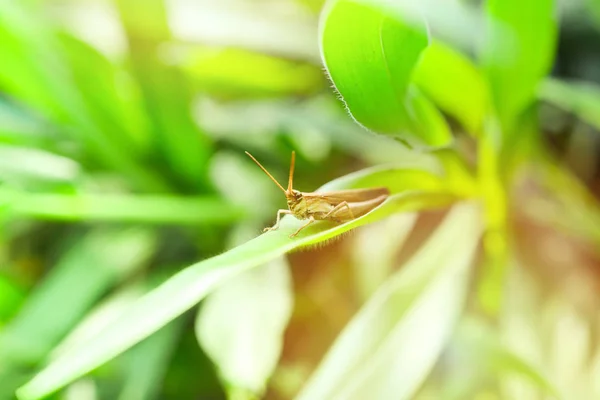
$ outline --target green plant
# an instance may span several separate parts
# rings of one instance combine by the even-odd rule
[[[20,399],[45,398],[132,348],[119,398],[151,398],[165,362],[180,336],[186,319],[179,318],[209,296],[195,317],[196,336],[213,362],[229,398],[263,397],[281,351],[281,338],[292,312],[289,270],[283,254],[325,243],[348,231],[398,214],[450,209],[440,225],[399,270],[386,272],[298,395],[298,399],[440,397],[457,399],[480,391],[479,383],[443,386],[434,378],[445,350],[458,347],[475,356],[465,364],[481,364],[485,379],[517,376],[540,393],[561,398],[567,389],[548,377],[548,372],[503,343],[493,327],[502,326],[509,277],[516,271],[515,230],[509,223],[516,209],[530,200],[514,194],[523,173],[548,190],[560,205],[573,205],[583,212],[564,213],[559,228],[600,243],[597,205],[569,174],[554,165],[540,137],[536,111],[542,99],[573,110],[591,124],[600,125],[594,116],[599,93],[547,78],[555,56],[558,27],[553,1],[488,0],[483,11],[485,33],[475,61],[427,28],[437,17],[399,2],[335,0],[328,3],[321,14],[320,49],[327,72],[352,119],[365,128],[385,137],[383,148],[398,142],[411,149],[391,152],[391,162],[332,180],[320,190],[387,186],[392,194],[378,209],[345,224],[315,223],[293,239],[287,237],[303,223],[286,215],[279,230],[246,240],[277,209],[244,199],[252,193],[227,189],[231,184],[211,175],[211,155],[222,143],[197,125],[189,109],[194,97],[190,87],[199,73],[202,91],[222,88],[224,72],[214,58],[191,54],[182,67],[158,62],[159,48],[171,40],[162,1],[117,3],[131,52],[125,65],[113,62],[73,36],[50,26],[36,11],[7,2],[0,3],[0,60],[0,90],[11,99],[0,103],[11,119],[0,127],[6,157],[49,165],[46,171],[17,170],[1,189],[5,238],[16,242],[19,220],[94,221],[89,229],[72,231],[50,273],[32,297],[22,300],[16,285],[7,284],[6,310],[23,300],[21,312],[9,318],[0,332],[0,381],[11,382],[5,389],[0,382],[0,395],[17,386]],[[311,93],[317,81],[314,65],[288,70],[283,62],[240,52],[221,54],[229,67],[239,58],[283,73],[282,82],[246,78],[234,67],[231,74],[241,79],[216,95],[227,98],[251,82],[245,96]],[[179,240],[189,244],[199,262],[179,270],[184,260],[176,256],[161,260],[160,245],[176,246]],[[239,147],[252,145],[252,138],[226,138],[231,164],[242,163]],[[264,146],[283,167],[290,143],[284,140]],[[354,145],[358,154],[381,139],[362,131]],[[231,305],[247,303],[252,311],[247,318],[230,318]],[[223,229],[234,222],[247,223],[231,238]],[[161,224],[188,225],[173,236]],[[100,304],[102,298],[124,281],[122,288]],[[121,76],[126,83],[117,91],[113,82]],[[267,181],[261,193],[275,196]],[[470,18],[462,7],[452,6],[453,11]],[[410,230],[411,220],[402,220],[401,227]],[[102,180],[110,170],[119,178]],[[598,393],[590,384],[581,393]],[[92,84],[84,83],[90,74],[98,79]],[[308,159],[315,148],[299,152]],[[336,140],[351,142],[351,133]],[[25,124],[32,134],[23,135]]]

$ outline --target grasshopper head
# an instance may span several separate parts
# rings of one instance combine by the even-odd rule
[[[286,196],[288,207],[292,208],[302,200],[302,194],[300,191],[294,190],[293,189],[290,191],[286,191]]]

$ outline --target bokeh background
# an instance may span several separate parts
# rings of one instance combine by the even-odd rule
[[[419,153],[400,142],[365,131],[349,117],[325,73],[319,50],[318,23],[322,0],[0,0],[0,399],[14,399],[16,390],[64,349],[84,343],[143,295],[185,267],[217,255],[260,234],[285,204],[281,191],[243,153],[250,150],[279,180],[285,181],[292,149],[297,153],[295,188],[309,192],[336,178],[368,166],[419,159]],[[543,399],[538,386],[549,380],[574,400],[600,397],[599,243],[600,149],[600,2],[571,0],[559,2],[559,35],[552,73],[554,85],[544,86],[539,98],[539,142],[554,169],[531,170],[514,184],[509,223],[516,256],[507,285],[502,321],[490,330],[510,345],[510,353],[471,340],[487,336],[486,317],[474,306],[463,320],[416,397],[420,398],[485,399]],[[291,399],[299,392],[343,328],[384,281],[416,251],[443,218],[445,210],[399,215],[361,228],[337,240],[278,258],[254,273],[227,283],[200,305],[109,362],[48,398],[58,399]],[[478,35],[476,27],[456,23],[452,14],[436,14],[432,8],[433,23],[456,30],[445,42],[472,55],[464,40]],[[479,11],[480,1],[456,2]],[[521,372],[539,385],[513,377]],[[556,84],[576,79],[577,86]]]

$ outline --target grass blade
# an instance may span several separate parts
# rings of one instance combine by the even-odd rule
[[[142,265],[153,246],[153,236],[145,230],[132,229],[121,231],[101,231],[93,232],[76,243],[58,263],[40,286],[31,294],[19,313],[3,331],[0,338],[1,361],[20,363],[36,363],[41,361],[49,352],[69,331],[98,299],[121,278]]]
[[[178,341],[184,322],[181,318],[167,325],[134,347],[127,355],[127,363],[126,382],[119,396],[119,400],[150,400],[158,398],[161,382],[168,365],[170,357]]]
[[[592,125],[597,129],[600,129],[600,87],[591,83],[585,82],[575,82],[563,81],[555,79],[546,79],[540,87],[539,94],[540,98],[576,115],[584,121]]]
[[[5,196],[10,199],[11,210],[18,216],[24,216],[38,219],[76,221],[82,220],[93,221],[135,222],[159,224],[178,224],[187,225],[210,224],[228,224],[242,219],[247,214],[244,210],[215,197],[186,197],[142,195],[94,195],[84,194],[70,195],[43,193],[25,193],[8,191]]]
[[[164,53],[163,45],[171,39],[164,0],[115,0],[131,50],[130,56],[132,67],[144,98],[144,103],[151,125],[155,148],[167,161],[178,179],[188,188],[199,189],[206,189],[211,186],[206,180],[212,144],[194,121],[191,108],[194,98],[191,89],[191,83],[184,72],[157,57],[157,54]]]
[[[233,390],[245,390],[256,396],[263,396],[267,382],[276,366],[283,346],[283,335],[293,309],[293,291],[289,266],[284,259],[276,259],[265,265],[245,272],[216,289],[200,308],[196,322],[196,335],[202,347],[218,367],[223,382],[228,386],[233,386]]]

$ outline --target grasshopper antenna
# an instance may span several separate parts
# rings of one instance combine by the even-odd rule
[[[282,191],[287,194],[286,190],[285,190],[275,178],[258,162],[250,153],[246,151],[245,153],[263,170],[266,174]]]
[[[291,194],[293,190],[293,179],[295,164],[295,151],[292,151],[289,176],[287,193]]]

